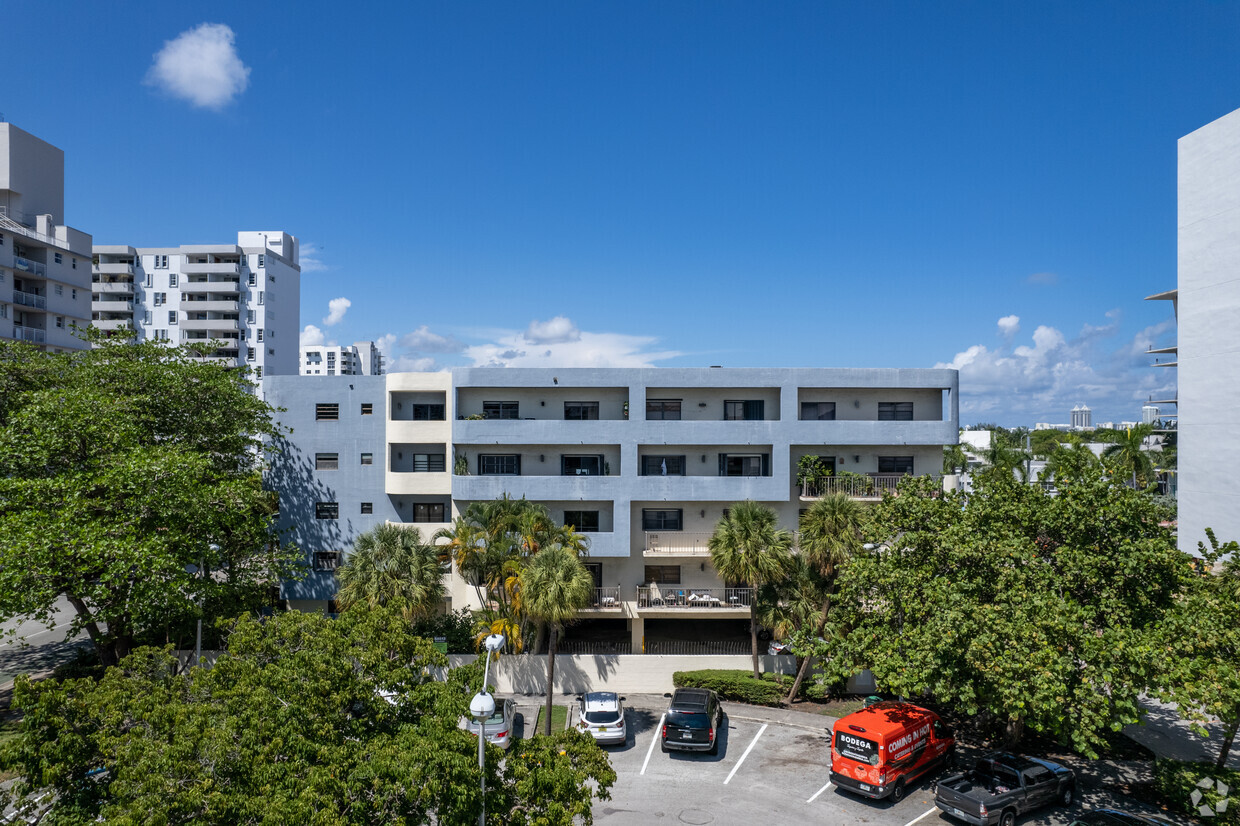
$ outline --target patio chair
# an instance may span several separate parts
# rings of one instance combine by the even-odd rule
[[[657,583],[651,581],[649,588],[649,600],[651,606],[660,606],[664,605],[664,600]]]

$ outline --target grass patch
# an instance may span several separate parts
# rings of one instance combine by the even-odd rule
[[[553,705],[551,719],[551,729],[552,733],[563,731],[567,725],[568,713],[568,707],[563,705]],[[540,734],[544,733],[544,717],[546,710],[545,704],[541,704],[539,708],[532,734]]]
[[[19,736],[21,723],[20,718],[12,713],[0,712],[0,747]],[[0,782],[11,780],[17,776],[15,772],[10,772],[0,769]]]
[[[858,697],[854,698],[847,697],[818,701],[801,701],[796,707],[800,709],[810,710],[816,714],[840,718],[861,710],[864,706],[864,698]]]

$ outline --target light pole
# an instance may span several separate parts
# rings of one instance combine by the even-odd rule
[[[498,652],[505,644],[505,637],[500,634],[491,634],[484,641],[485,653],[484,677],[480,691],[471,699],[470,710],[471,714],[479,724],[479,747],[478,756],[480,772],[480,788],[482,793],[479,826],[485,826],[485,723],[495,712],[495,701],[488,691],[489,666],[492,654]]]
[[[199,600],[199,609],[197,623],[196,639],[194,665],[196,666],[200,663],[201,655],[202,631],[202,615],[204,600],[202,593],[200,591]],[[208,550],[214,554],[220,550],[220,546],[215,543],[209,543]],[[204,559],[200,557],[198,572],[201,579],[204,575]]]

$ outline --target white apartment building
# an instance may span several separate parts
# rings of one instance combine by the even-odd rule
[[[62,150],[10,124],[0,121],[0,338],[25,341],[53,351],[83,349],[88,345],[75,334],[74,326],[84,329],[90,325],[91,302],[90,263],[91,236],[64,225],[64,156]]]
[[[161,340],[176,344],[213,341],[220,343],[211,356],[238,366],[249,366],[260,379],[264,375],[297,375],[298,369],[300,318],[300,279],[298,238],[281,231],[240,231],[235,244],[183,245],[176,247],[137,248],[123,245],[94,245],[92,323],[101,330],[136,329],[139,340]]]
[[[384,366],[383,356],[373,341],[360,341],[350,345],[301,345],[300,350],[300,374],[305,376],[318,375],[328,376],[337,375],[382,375]]]

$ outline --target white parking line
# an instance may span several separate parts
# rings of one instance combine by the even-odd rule
[[[652,753],[655,743],[659,740],[666,713],[660,716],[659,723],[655,726],[654,734],[640,772],[639,775],[644,775]]]
[[[753,748],[757,741],[769,725],[764,723],[736,764],[734,766],[724,782],[725,786],[730,781]]]
[[[911,826],[929,815],[937,812],[938,810],[937,806],[932,808],[908,823],[904,826]]]
[[[812,795],[806,802],[811,803],[823,793],[832,787],[832,782],[829,782]]]

